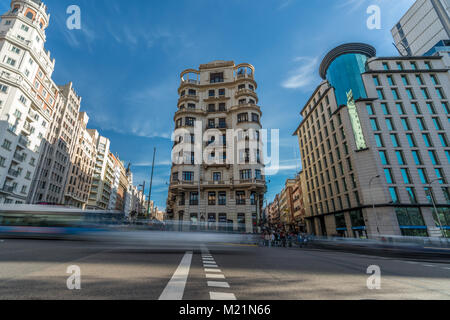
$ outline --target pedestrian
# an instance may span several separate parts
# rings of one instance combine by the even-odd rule
[[[272,231],[271,236],[271,240],[270,244],[272,244],[269,246],[274,246],[275,244],[276,238],[274,233]]]

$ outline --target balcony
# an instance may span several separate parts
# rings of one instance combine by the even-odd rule
[[[25,155],[23,154],[21,155],[16,151],[14,154],[13,158],[18,161],[21,162],[25,161]]]
[[[1,190],[8,193],[13,193],[15,189],[15,187],[14,186],[10,186],[5,184]]]
[[[9,169],[8,171],[8,175],[15,177],[18,177],[20,175],[20,171],[12,169]]]
[[[33,133],[34,133],[35,129],[35,128],[30,125],[30,123],[26,122],[25,123],[23,127],[23,131],[25,131],[29,135]]]
[[[30,141],[26,138],[22,136],[19,139],[19,144],[23,146],[24,147],[28,148],[30,145]]]

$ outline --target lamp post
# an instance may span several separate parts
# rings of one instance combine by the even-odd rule
[[[441,232],[444,238],[446,238],[446,234],[444,231],[444,229],[439,216],[439,212],[437,210],[436,203],[435,203],[433,195],[431,190],[429,190],[429,195],[431,199],[436,216],[438,220],[438,222],[440,226]],[[444,179],[442,178],[438,178],[431,181],[430,183],[431,187],[433,183],[438,181],[442,181]]]
[[[380,178],[380,175],[375,175],[377,176],[372,177],[369,182],[369,192],[371,196],[372,203],[372,207],[373,211],[375,214],[377,230],[377,233],[380,234],[379,228],[378,219],[377,213],[375,209],[375,204],[372,192],[371,193],[371,188],[373,180]]]

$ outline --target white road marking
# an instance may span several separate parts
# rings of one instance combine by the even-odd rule
[[[225,276],[221,274],[207,274],[209,273],[205,274],[206,278],[217,279],[225,279]]]
[[[206,268],[210,268],[208,267],[214,268],[218,268],[218,265],[216,264],[206,264],[202,265]]]
[[[236,300],[236,298],[234,294],[230,293],[214,292],[210,292],[210,299],[213,300]]]
[[[211,281],[207,281],[208,286],[213,287],[230,288],[230,286],[227,282]]]
[[[177,269],[163,291],[158,300],[182,300],[189,272],[192,259],[192,252],[186,252],[179,265]]]
[[[207,259],[203,258],[203,260],[202,258],[203,262],[215,262],[215,260],[213,258],[209,259]]]
[[[207,272],[211,272],[219,273],[223,272],[219,269],[205,268],[204,271]]]
[[[425,264],[422,266],[429,267],[436,267],[433,265]]]

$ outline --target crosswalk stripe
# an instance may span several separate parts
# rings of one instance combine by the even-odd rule
[[[219,269],[205,268],[204,271],[207,272],[221,273],[221,270]]]
[[[230,288],[230,286],[227,282],[213,281],[207,281],[208,286],[213,287]]]
[[[225,276],[222,274],[211,274],[207,273],[206,275],[205,273],[206,278],[217,279],[225,279]]]
[[[214,292],[210,292],[210,299],[213,300],[236,300],[236,298],[234,294],[230,293]]]

